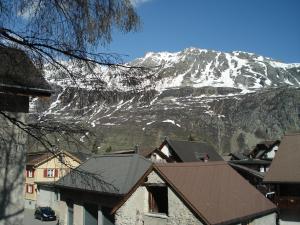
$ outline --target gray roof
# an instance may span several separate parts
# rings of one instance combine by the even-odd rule
[[[269,160],[254,159],[248,158],[250,159],[235,160],[231,160],[230,163],[244,165],[270,165],[271,163],[271,161]]]
[[[51,88],[44,78],[41,73],[33,64],[27,55],[22,51],[18,49],[5,47],[0,47],[0,92],[16,93],[19,94],[37,96],[51,96]]]
[[[233,167],[234,169],[246,172],[247,173],[259,178],[262,180],[264,178],[265,172],[259,172],[253,169],[249,168],[245,166],[239,165],[232,163],[229,162],[229,165]]]
[[[93,156],[92,155],[91,153],[87,153],[78,151],[74,152],[68,151],[68,152],[76,157],[80,160],[82,161],[80,162],[84,162]]]
[[[57,186],[62,187],[90,191],[111,194],[123,195],[129,192],[130,189],[134,186],[150,167],[153,164],[148,160],[141,156],[137,154],[129,154],[127,155],[105,155],[91,158],[74,170],[73,170],[67,175],[59,180],[56,184]]]
[[[209,161],[224,161],[223,159],[216,151],[212,146],[204,142],[181,141],[169,140],[167,139],[168,144],[183,162],[192,162],[199,161],[199,155],[200,157],[204,154],[207,154],[209,157]]]
[[[239,160],[247,159],[247,155],[246,157],[243,153],[238,152],[236,153],[230,153],[229,155],[233,156],[231,157],[236,159]]]

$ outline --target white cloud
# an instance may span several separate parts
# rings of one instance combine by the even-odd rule
[[[130,0],[130,1],[134,7],[136,7],[147,2],[152,1],[150,0]]]

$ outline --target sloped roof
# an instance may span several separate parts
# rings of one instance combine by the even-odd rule
[[[224,161],[223,159],[216,151],[212,146],[206,143],[202,142],[185,141],[169,140],[167,139],[166,141],[173,150],[183,162],[194,162],[199,161],[198,156],[203,154],[207,154],[209,157],[209,161]]]
[[[147,149],[141,148],[143,149],[137,149],[139,150],[134,149],[130,149],[120,150],[110,152],[108,153],[104,153],[108,155],[121,154],[132,154],[136,153],[141,155],[145,157],[149,156],[152,153],[157,149]]]
[[[77,158],[82,162],[84,162],[90,158],[91,156],[92,158],[92,154],[88,153],[80,152],[81,151],[78,151],[74,152],[68,152]]]
[[[0,92],[21,94],[25,95],[40,96],[51,96],[51,88],[39,71],[33,64],[27,55],[23,51],[13,48],[4,47],[0,46]]]
[[[271,163],[271,161],[267,160],[256,159],[248,158],[249,159],[235,160],[231,160],[230,163],[238,164],[243,165],[270,165]]]
[[[240,160],[247,159],[247,155],[246,157],[243,153],[239,152],[235,152],[237,153],[230,153],[229,156],[232,156],[230,157],[237,159],[235,160]]]
[[[300,134],[291,134],[289,135],[285,135],[282,140],[278,150],[272,162],[269,170],[266,174],[265,179],[264,177],[264,182],[271,183],[300,183]]]
[[[233,167],[234,168],[239,171],[243,171],[249,174],[261,179],[262,180],[264,178],[265,172],[260,172],[253,169],[249,168],[245,166],[240,165],[229,162],[229,165]]]
[[[145,173],[149,169],[152,164],[150,161],[141,156],[137,154],[123,154],[119,155],[105,155],[96,157],[92,157],[80,166],[59,180],[56,185],[63,188],[67,188],[81,190],[96,192],[102,193],[111,194],[123,195],[129,192],[138,181]]]
[[[247,155],[250,156],[253,158],[254,158],[258,159],[262,157],[267,153],[273,149],[273,147],[280,144],[280,141],[278,140],[266,140],[257,144],[253,150]]]
[[[203,220],[208,224],[215,225],[222,225],[235,223],[270,213],[276,211],[276,206],[251,185],[235,171],[225,162],[210,162],[204,163],[196,162],[194,163],[179,163],[155,164],[154,168],[158,173],[193,211]]]
[[[52,158],[56,157],[61,154],[65,154],[77,161],[80,162],[84,161],[86,160],[82,157],[80,158],[74,154],[70,152],[66,151],[53,152],[47,151],[43,151],[39,152],[30,152],[26,154],[26,165],[31,166],[35,166],[35,167],[47,161],[52,159]]]

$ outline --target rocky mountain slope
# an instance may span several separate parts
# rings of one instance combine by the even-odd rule
[[[76,136],[83,148],[102,151],[111,146],[112,150],[132,148],[136,144],[145,147],[152,148],[157,147],[165,136],[178,139],[185,140],[191,135],[196,140],[202,140],[210,143],[221,153],[250,150],[255,143],[263,140],[279,138],[286,132],[292,132],[300,130],[300,64],[286,64],[261,56],[250,53],[240,52],[227,53],[193,48],[189,48],[177,53],[148,53],[145,57],[134,60],[130,65],[137,66],[151,67],[153,72],[150,80],[145,76],[139,77],[138,87],[127,86],[113,71],[98,67],[94,69],[96,74],[102,75],[101,91],[94,85],[97,80],[88,75],[79,81],[79,87],[72,85],[70,80],[61,78],[61,74],[50,69],[46,70],[47,79],[51,82],[56,92],[47,103],[33,100],[31,106],[33,120],[67,121],[87,127],[90,131]],[[68,141],[62,141],[66,148],[74,148]],[[85,70],[77,72],[84,74]]]

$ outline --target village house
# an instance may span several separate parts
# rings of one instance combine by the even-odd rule
[[[231,153],[230,155],[231,159],[227,162],[241,175],[260,191],[263,194],[270,199],[274,199],[274,192],[271,186],[263,182],[264,177],[266,173],[269,169],[272,161],[277,151],[279,145],[281,141],[277,140],[275,141],[264,141],[257,144],[250,153],[246,154],[236,153]]]
[[[23,173],[25,165],[25,160],[27,136],[26,128],[27,114],[29,110],[29,97],[49,97],[52,90],[39,71],[33,64],[27,55],[22,51],[17,49],[0,46],[0,121],[1,125],[0,136],[0,149],[1,147],[0,157],[0,224],[22,224],[23,216],[24,201],[23,197],[24,181]]]
[[[247,155],[249,158],[258,159],[272,160],[274,158],[280,144],[280,141],[278,140],[268,140],[261,142],[256,145],[251,152]]]
[[[58,181],[56,185],[60,192],[59,214],[61,224],[70,225],[74,222],[78,225],[110,225],[114,224],[119,225],[160,225],[205,224],[210,225],[225,224],[257,224],[272,225],[276,224],[276,206],[261,194],[237,173],[224,161],[213,162],[179,163],[168,163],[154,164],[138,154],[122,154],[118,155],[109,155],[92,158]]]
[[[223,159],[212,146],[204,142],[187,141],[171,140],[168,138],[166,138],[158,148],[148,151],[145,150],[141,151],[137,151],[137,153],[142,155],[147,158],[151,159],[154,162],[195,162],[200,161],[204,162],[211,161],[223,161]]]
[[[274,159],[272,162],[269,170],[266,174],[263,181],[267,184],[272,185],[275,193],[274,203],[278,206],[281,225],[290,224],[300,224],[300,134],[291,134],[284,136]]]
[[[82,154],[72,153],[65,151],[54,152],[46,151],[41,152],[35,152],[27,153],[26,157],[25,184],[24,190],[25,192],[24,196],[25,200],[25,208],[33,209],[37,206],[48,206],[56,208],[57,193],[53,189],[52,183],[58,180],[69,172],[73,169],[80,165],[82,162],[86,160],[86,155]]]

